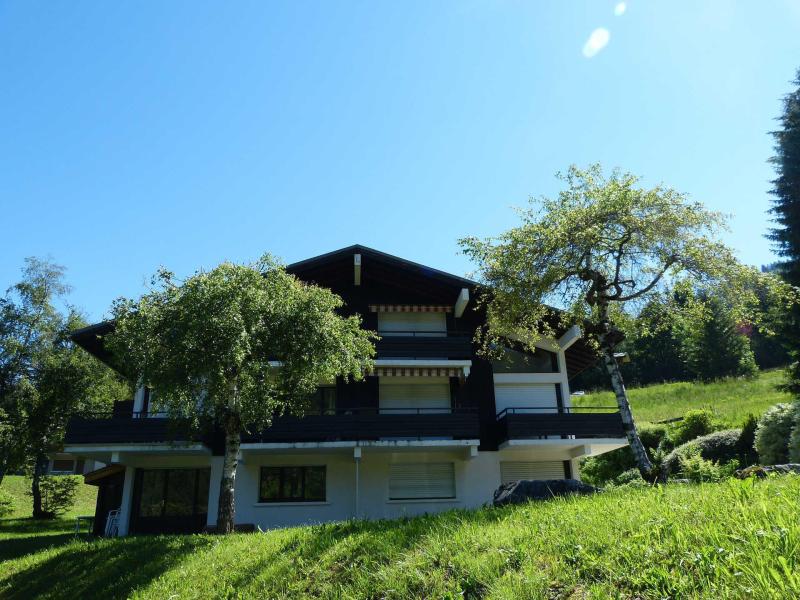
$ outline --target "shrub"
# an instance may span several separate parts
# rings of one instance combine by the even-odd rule
[[[698,448],[695,448],[687,454],[680,457],[680,472],[685,478],[694,483],[713,482],[717,482],[730,477],[739,466],[738,461],[734,459],[727,464],[723,466],[714,461],[703,458]]]
[[[800,463],[800,402],[795,402],[792,406],[793,413],[792,424],[792,429],[789,440],[788,446],[789,456],[789,460],[794,463]]]
[[[609,483],[626,471],[636,468],[636,462],[630,448],[626,446],[599,456],[587,458],[582,462],[580,471],[582,480],[589,484],[601,487]],[[667,436],[668,428],[664,425],[657,425],[645,424],[638,428],[640,438],[651,459],[657,466],[660,461],[660,455],[657,451]]]
[[[5,518],[13,512],[13,508],[14,504],[12,496],[8,493],[0,489],[0,518]]]
[[[682,421],[673,426],[669,436],[670,440],[675,448],[689,441],[711,433],[717,429],[712,413],[707,410],[698,409],[686,411]]]
[[[758,422],[755,437],[755,447],[761,464],[768,465],[785,463],[788,459],[788,450],[789,438],[792,430],[793,408],[790,404],[780,403],[767,410]]]
[[[736,461],[737,465],[745,462],[747,458],[740,453],[740,440],[742,436],[742,430],[736,429],[731,429],[711,433],[685,443],[677,447],[664,458],[662,466],[663,472],[667,476],[680,470],[682,460],[697,453],[702,459],[724,464]]]
[[[636,467],[623,472],[610,481],[609,484],[616,487],[648,487],[649,485],[641,476],[640,472]]]
[[[749,466],[758,462],[758,458],[755,449],[755,436],[758,420],[752,413],[747,416],[744,422],[738,444],[739,455],[742,466]]]
[[[42,510],[49,515],[55,516],[67,511],[74,505],[76,493],[81,481],[81,476],[58,476],[46,475],[41,478],[40,483],[40,488],[42,499]],[[28,491],[28,495],[31,495],[31,491]]]

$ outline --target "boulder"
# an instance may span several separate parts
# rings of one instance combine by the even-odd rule
[[[533,500],[546,500],[556,496],[561,496],[573,494],[588,495],[603,491],[600,489],[573,479],[565,479],[563,480],[521,480],[501,485],[494,493],[493,505],[498,506],[523,503]]]
[[[791,473],[795,473],[800,474],[800,464],[794,463],[788,463],[790,464],[772,465],[767,466],[757,465],[752,466],[739,470],[735,471],[735,477],[742,479],[746,479],[750,477],[766,478],[769,474],[779,474],[783,475]]]

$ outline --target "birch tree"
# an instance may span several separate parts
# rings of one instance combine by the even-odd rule
[[[212,422],[225,436],[224,462],[219,494],[217,532],[233,532],[235,515],[235,480],[242,433],[267,429],[274,418],[286,413],[301,415],[318,384],[339,377],[359,379],[371,368],[374,354],[373,333],[362,329],[360,316],[341,317],[337,312],[343,305],[341,298],[327,289],[303,283],[287,272],[268,255],[253,265],[222,264],[207,272],[199,272],[180,282],[171,271],[161,270],[153,279],[152,289],[137,300],[119,298],[114,305],[115,331],[109,336],[108,346],[133,379],[154,389],[154,408],[191,423]]]
[[[574,166],[559,176],[565,188],[554,198],[531,199],[528,207],[519,211],[521,224],[496,237],[485,239],[470,237],[459,240],[463,250],[478,266],[478,274],[488,292],[480,299],[487,311],[487,325],[477,333],[478,341],[486,354],[501,346],[503,339],[513,338],[533,351],[535,341],[543,336],[554,337],[561,328],[579,324],[597,349],[611,381],[627,438],[641,472],[648,479],[654,476],[652,464],[639,438],[615,351],[624,336],[616,324],[624,313],[633,314],[647,301],[653,299],[669,285],[713,288],[730,300],[737,322],[761,326],[758,293],[765,293],[789,305],[796,299],[793,290],[775,277],[738,263],[732,250],[719,239],[726,226],[726,216],[708,210],[682,193],[662,185],[644,189],[636,176],[615,170],[607,178],[598,164],[583,170]]]

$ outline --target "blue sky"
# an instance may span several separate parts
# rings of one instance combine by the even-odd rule
[[[662,181],[733,217],[729,240],[744,261],[758,265],[774,260],[767,239],[772,140],[769,135],[800,60],[800,2],[650,2],[630,0],[622,13],[617,1],[557,2],[475,1],[452,2],[193,2],[0,2],[0,287],[16,282],[24,256],[50,256],[67,266],[73,301],[93,319],[101,319],[115,297],[136,295],[161,263],[181,275],[226,260],[247,261],[269,251],[291,262],[357,242],[461,275],[472,268],[458,253],[459,236],[496,234],[516,223],[511,207],[523,205],[529,196],[556,193],[555,171],[596,161],[641,174],[649,185]],[[584,46],[597,28],[593,40],[609,39],[604,48]]]

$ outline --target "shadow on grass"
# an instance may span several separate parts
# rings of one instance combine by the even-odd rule
[[[74,543],[44,552],[44,558],[28,568],[13,574],[3,582],[0,588],[0,596],[4,598],[101,598],[108,599],[129,597],[134,590],[146,585],[181,562],[186,555],[207,545],[211,539],[198,536],[147,536],[118,539],[78,541],[71,534],[68,541]],[[21,538],[20,542],[33,544],[27,538]]]

